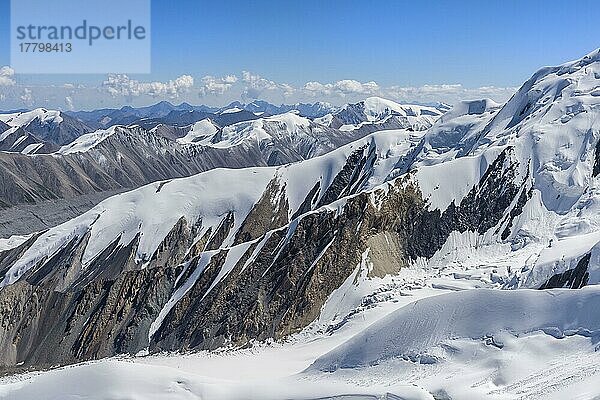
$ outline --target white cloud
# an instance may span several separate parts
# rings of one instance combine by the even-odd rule
[[[15,80],[13,79],[14,75],[14,71],[11,67],[7,66],[2,66],[4,67],[0,67],[0,86],[11,86],[15,84]]]
[[[372,81],[364,83],[354,80],[341,80],[334,83],[329,83],[323,84],[319,82],[307,82],[303,88],[306,92],[312,96],[329,96],[334,95],[343,97],[356,94],[373,95],[379,94],[380,87],[376,82]]]
[[[23,90],[23,94],[20,96],[20,100],[27,106],[31,106],[34,104],[32,90],[28,88],[26,88]]]
[[[249,101],[260,99],[275,103],[287,103],[323,101],[338,105],[360,101],[370,96],[379,96],[402,103],[424,103],[443,102],[454,104],[461,100],[469,99],[490,98],[498,102],[504,102],[516,91],[516,87],[506,87],[484,86],[476,88],[467,88],[460,84],[433,84],[418,86],[384,86],[374,81],[361,82],[357,80],[348,79],[325,83],[315,81],[294,85],[277,82],[244,70],[241,75],[205,76],[195,80],[191,75],[183,75],[173,80],[144,82],[122,74],[110,74],[98,85],[91,84],[84,86],[77,82],[51,85],[22,85],[14,81],[14,71],[8,67],[1,67],[0,72],[0,85],[2,108],[11,108],[39,106],[69,109],[77,108],[88,109],[107,107],[119,107],[126,103],[135,106],[143,106],[163,100],[176,99],[194,104],[202,103],[213,106],[221,106],[235,100]]]
[[[246,83],[250,87],[265,90],[273,90],[278,88],[278,84],[273,81],[264,78],[256,74],[251,74],[253,73],[246,71],[242,71],[242,81]]]
[[[242,71],[242,81],[246,84],[242,93],[242,98],[247,99],[257,99],[264,95],[265,92],[278,92],[286,97],[289,96],[295,92],[295,88],[286,83],[277,83],[247,71]]]
[[[113,96],[136,97],[147,95],[153,97],[160,97],[177,98],[191,89],[194,85],[194,80],[192,76],[188,75],[183,75],[174,80],[170,80],[167,82],[142,82],[134,80],[123,74],[109,74],[107,80],[103,82],[102,87],[106,91]]]
[[[66,96],[65,99],[65,103],[67,106],[68,110],[72,111],[76,110],[75,109],[72,98],[71,96]]]
[[[383,87],[373,81],[362,83],[355,80],[341,80],[333,83],[308,82],[302,87],[302,91],[306,97],[310,97],[314,99],[326,99],[345,98],[349,97],[353,99],[363,98],[367,96],[379,96],[401,102],[445,102],[453,104],[460,100],[484,98],[488,97],[500,102],[507,100],[517,89],[516,87],[498,87],[490,86],[475,88],[466,88],[459,84],[424,85],[417,87],[409,87],[395,86]]]
[[[238,81],[238,77],[234,75],[228,75],[223,77],[219,78],[211,76],[206,76],[201,79],[202,86],[199,89],[199,94],[202,98],[207,95],[222,95],[234,85]]]

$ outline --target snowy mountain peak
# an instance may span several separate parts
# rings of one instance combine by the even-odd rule
[[[309,119],[302,117],[295,111],[290,111],[285,113],[249,121],[240,122],[232,125],[226,126],[215,135],[210,137],[206,136],[204,140],[196,140],[197,143],[213,147],[230,147],[244,144],[249,145],[255,142],[260,142],[265,140],[272,141],[275,137],[279,138],[286,137],[290,139],[300,132],[306,132],[306,130],[312,123]],[[205,132],[213,130],[205,122],[202,126]]]
[[[48,110],[44,108],[38,108],[31,111],[7,114],[0,114],[0,120],[10,126],[17,127],[22,127],[26,126],[36,119],[42,124],[60,124],[63,120],[63,118],[60,111],[52,110]]]
[[[397,113],[403,116],[410,116],[414,117],[422,115],[440,116],[442,113],[433,107],[405,104],[400,104],[393,101],[378,97],[370,97],[361,102],[364,106],[364,111],[367,116],[378,119],[385,115],[389,115],[392,113]]]
[[[318,119],[319,122],[335,128],[348,129],[355,129],[365,124],[377,124],[386,122],[395,121],[394,128],[402,128],[416,130],[426,130],[444,113],[434,107],[415,105],[410,104],[406,105],[378,97],[369,97],[362,102],[351,104],[347,104],[338,111]]]
[[[71,143],[60,148],[57,153],[63,155],[75,153],[82,153],[92,149],[108,138],[113,135],[121,129],[128,129],[120,126],[113,126],[104,130],[99,130],[81,136]]]
[[[77,137],[81,135],[93,131],[90,127],[78,120],[60,111],[38,108],[31,111],[27,111],[7,114],[0,114],[0,120],[10,126],[15,127],[21,127],[41,141],[45,142],[53,146],[59,146],[70,143]]]
[[[177,139],[178,142],[183,143],[192,143],[206,139],[211,138],[216,134],[219,129],[211,120],[207,118],[197,122],[193,124],[188,132],[184,137]]]
[[[554,67],[546,67],[539,70],[527,81],[521,86],[517,92],[503,107],[495,119],[495,123],[500,128],[509,129],[537,113],[544,112],[558,103],[568,102],[569,110],[563,109],[564,113],[574,115],[584,110],[577,105],[583,104],[583,100],[590,100],[591,103],[595,103],[594,98],[600,97],[600,50],[596,50],[580,59]]]

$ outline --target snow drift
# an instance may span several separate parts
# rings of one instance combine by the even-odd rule
[[[600,333],[600,287],[595,286],[577,290],[557,290],[543,291],[525,290],[503,291],[485,289],[465,291],[436,296],[417,301],[392,313],[374,324],[329,353],[317,359],[310,369],[325,371],[373,365],[390,358],[402,358],[429,363],[433,358],[427,354],[428,350],[440,345],[445,341],[458,338],[479,339],[505,332],[518,335],[541,331],[556,337],[562,337],[577,334],[597,337]]]

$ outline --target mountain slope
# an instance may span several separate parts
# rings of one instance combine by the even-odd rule
[[[440,216],[439,211],[428,212],[416,187],[404,178],[370,192],[359,191],[376,184],[387,176],[398,158],[410,150],[410,135],[405,134],[398,152],[389,151],[397,146],[388,131],[376,135],[385,145],[381,147],[372,139],[343,157],[334,170],[322,164],[355,148],[356,144],[324,156],[285,168],[280,179],[262,178],[260,185],[251,176],[261,172],[251,170],[231,171],[215,180],[222,182],[228,176],[227,182],[254,182],[250,187],[259,189],[242,208],[220,200],[190,201],[197,205],[215,204],[226,208],[205,213],[178,214],[169,205],[170,221],[158,216],[155,223],[138,219],[145,207],[134,212],[126,227],[99,222],[113,213],[120,216],[129,213],[112,206],[109,214],[102,213],[97,221],[93,211],[50,232],[31,243],[13,251],[23,254],[17,263],[5,266],[4,285],[24,279],[32,284],[85,293],[97,282],[108,279],[112,282],[105,293],[112,300],[100,309],[90,309],[93,303],[79,304],[83,326],[72,331],[75,336],[45,335],[44,341],[69,340],[74,353],[51,355],[54,360],[103,356],[116,351],[133,351],[148,344],[154,349],[215,348],[228,342],[241,343],[250,338],[282,337],[299,329],[317,317],[321,306],[327,298],[361,262],[366,248],[372,248],[375,254],[397,253],[399,264],[380,258],[373,274],[389,273],[419,257],[431,256],[453,229],[476,229],[481,217],[489,218],[492,227],[503,212],[490,215],[480,204],[488,203],[493,191],[473,192],[470,198],[455,211]],[[126,300],[127,317],[119,328],[107,326],[104,313],[111,313],[125,276],[135,279],[142,287],[127,290],[143,290],[146,302],[157,305],[166,302],[142,315]],[[510,190],[495,201],[507,208],[516,192],[501,160],[490,167],[489,186],[501,185]],[[108,328],[116,338],[117,348],[96,341],[96,334]],[[40,363],[50,355],[23,349],[22,357]],[[144,189],[170,197],[169,183]],[[270,217],[271,225],[262,223],[274,205],[278,213]],[[81,262],[86,272],[82,276],[70,267]],[[210,195],[210,191],[183,184],[194,192]],[[142,278],[151,269],[158,280],[148,281]],[[76,306],[68,296],[59,308]],[[406,224],[407,220],[423,221],[411,230]],[[237,201],[247,198],[239,193],[226,198]],[[124,336],[132,324],[149,329],[136,329]],[[199,326],[212,326],[217,330],[197,331]],[[447,227],[438,231],[429,228],[432,224]],[[156,216],[157,207],[148,205],[151,215]],[[94,230],[97,223],[100,234],[95,239]],[[276,317],[288,309],[287,318]],[[73,265],[75,253],[82,259]],[[151,197],[136,194],[145,202]],[[9,294],[14,284],[2,290]],[[86,226],[93,226],[90,238]],[[249,174],[245,178],[237,177],[238,173]],[[220,169],[205,174],[221,174]],[[148,265],[139,271],[138,263]],[[117,271],[131,271],[123,276]],[[261,301],[262,293],[270,294]],[[461,220],[468,214],[472,219]],[[107,225],[113,233],[105,232]],[[306,174],[313,170],[313,178]],[[136,204],[125,199],[125,204]]]
[[[105,193],[134,188],[146,183],[164,179],[188,176],[217,167],[237,168],[255,166],[279,165],[320,155],[373,132],[372,125],[358,129],[341,131],[322,126],[292,113],[258,119],[252,122],[243,122],[221,128],[216,121],[203,120],[183,129],[161,125],[149,131],[139,127],[113,127],[84,135],[62,148],[54,154],[31,157],[0,153],[0,177],[4,183],[0,191],[0,206],[9,210],[0,212],[0,235],[26,234],[52,226],[50,220],[55,221],[58,216],[54,209],[63,209],[62,205],[53,206],[47,204],[34,210],[20,205],[35,205],[42,201],[55,201],[62,204],[66,198],[80,212],[86,211],[92,199],[102,200]],[[29,143],[20,139],[24,150],[37,150],[28,147]],[[79,201],[80,196],[85,196],[87,201]],[[20,218],[28,222],[16,224]]]
[[[93,130],[93,129],[81,122],[59,111],[48,110],[43,108],[40,108],[30,111],[7,114],[0,114],[0,120],[11,127],[22,128],[40,140],[55,145],[63,145],[71,142],[78,137]]]
[[[355,193],[369,178],[380,179],[386,175],[391,164],[382,160],[372,169],[377,158],[388,157],[393,147],[404,153],[415,140],[405,133],[383,132],[376,137],[363,139],[361,143],[351,144],[324,156],[284,167],[232,170],[214,170],[189,178],[147,186],[138,190],[109,199],[87,213],[13,250],[21,255],[19,263],[3,263],[1,269],[6,276],[3,283],[8,285],[1,293],[8,295],[28,296],[27,291],[35,286],[58,289],[67,295],[58,307],[89,307],[95,302],[84,304],[72,297],[76,292],[82,294],[106,279],[115,284],[127,275],[137,280],[150,271],[159,279],[153,283],[144,279],[136,283],[144,285],[150,303],[157,306],[139,321],[135,307],[129,309],[127,320],[147,329],[135,329],[135,335],[126,340],[119,328],[115,333],[125,341],[118,347],[147,346],[150,324],[158,317],[161,306],[171,295],[176,278],[181,275],[180,285],[187,281],[185,288],[197,290],[194,280],[211,253],[216,256],[213,262],[218,263],[229,260],[223,271],[233,267],[250,247],[257,247],[262,240],[265,250],[277,244],[287,229],[281,230],[300,213],[304,213],[336,199],[341,195]],[[80,327],[72,329],[73,335],[47,335],[43,342],[73,340],[73,344],[63,348],[85,346],[74,353],[55,353],[56,357],[23,349],[29,354],[26,358],[41,362],[49,356],[58,360],[111,354],[114,350],[111,345],[93,350],[83,343],[94,338],[84,339],[82,329],[88,330],[92,326],[77,318]],[[277,204],[278,214],[265,221],[265,213],[271,213],[273,201]],[[33,280],[24,287],[20,283],[24,273]],[[222,314],[215,310],[205,315],[210,318],[222,318]],[[58,265],[64,265],[66,274],[61,278],[54,273],[63,268]],[[78,253],[84,258],[74,264],[71,257]],[[117,302],[120,297],[115,293],[108,295]],[[181,198],[180,206],[173,203],[173,198]],[[324,300],[331,288],[321,291]],[[273,276],[267,275],[264,283],[272,282]],[[109,308],[101,307],[95,312],[108,312]],[[117,288],[111,284],[104,288],[111,291]],[[258,273],[259,269],[254,267],[247,272]],[[204,247],[209,253],[197,253]],[[204,306],[218,303],[205,301]],[[182,269],[181,261],[190,267]],[[217,251],[230,246],[231,250]],[[147,263],[147,268],[138,268]],[[86,265],[81,269],[75,265]],[[219,289],[215,294],[224,293]]]
[[[0,151],[14,152],[28,154],[49,153],[57,149],[59,147],[40,140],[20,127],[10,127],[0,134]]]

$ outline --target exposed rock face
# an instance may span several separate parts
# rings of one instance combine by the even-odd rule
[[[394,257],[379,255],[388,262],[378,264],[377,275],[393,272],[419,257],[431,257],[442,245],[452,230],[486,230],[498,224],[518,193],[520,185],[514,182],[514,166],[507,162],[508,149],[490,167],[482,180],[458,206],[451,207],[443,213],[428,210],[420,192],[408,179],[398,180],[389,188],[387,194],[375,192],[374,196],[381,196],[379,207],[372,203],[370,195],[365,193],[349,198],[340,212],[327,210],[306,214],[284,229],[275,231],[250,245],[230,272],[207,293],[219,271],[220,260],[227,258],[226,250],[220,251],[206,268],[203,276],[171,311],[152,339],[151,350],[211,349],[230,343],[241,345],[252,339],[280,338],[297,331],[315,319],[328,296],[355,270],[366,250],[372,251],[376,260],[383,248],[382,237],[387,236],[385,252],[391,247]],[[344,180],[348,175],[346,167],[335,179]]]
[[[91,265],[84,268],[80,263],[81,253],[87,242],[89,235],[78,241],[74,240],[51,258],[43,267],[31,269],[23,280],[2,290],[0,297],[0,324],[3,334],[0,343],[3,366],[9,366],[21,362],[38,367],[104,357],[118,353],[135,352],[147,346],[149,327],[168,298],[182,268],[180,264],[189,248],[194,231],[183,218],[173,228],[144,269],[135,263],[133,257],[138,238],[124,247],[114,243],[96,258]],[[5,258],[14,252],[0,253]]]
[[[1,121],[0,122],[0,134],[3,133],[9,129],[10,129],[10,126],[5,123]]]
[[[600,141],[598,141],[595,148],[595,158],[593,168],[593,174],[592,172],[593,177],[599,176],[597,175],[600,174]]]
[[[260,200],[256,203],[236,234],[234,244],[238,244],[251,241],[261,237],[269,231],[285,226],[288,222],[289,205],[285,196],[281,196],[283,190],[285,190],[275,178],[269,184]]]
[[[591,256],[590,252],[580,259],[575,268],[566,271],[552,276],[549,280],[539,287],[540,290],[544,289],[561,288],[579,289],[587,285],[589,277],[588,269]]]
[[[20,153],[31,154],[49,153],[58,150],[59,146],[56,145],[49,142],[45,142],[37,138],[28,132],[21,128],[13,129],[5,134],[0,142],[0,151]]]

